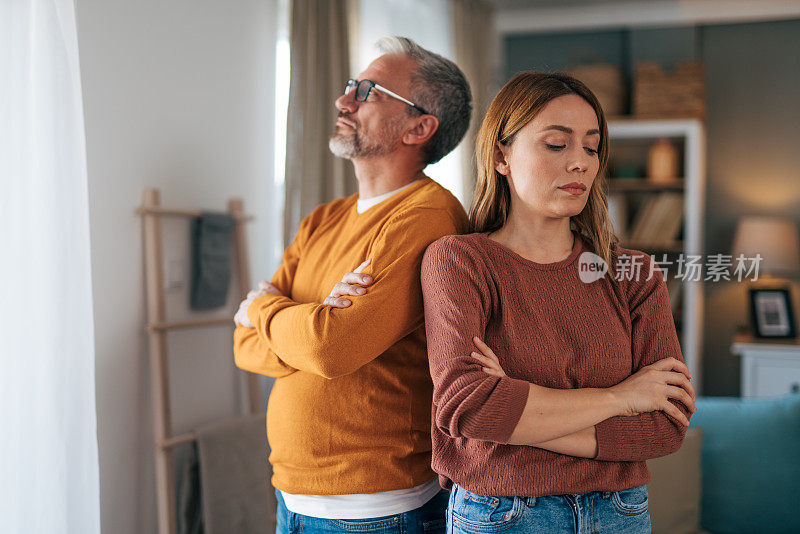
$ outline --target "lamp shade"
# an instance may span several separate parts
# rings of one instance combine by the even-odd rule
[[[740,219],[737,226],[732,249],[733,261],[741,254],[748,258],[753,258],[759,253],[762,258],[758,271],[768,274],[783,273],[791,273],[800,271],[800,238],[797,225],[793,219],[761,216],[748,216]]]

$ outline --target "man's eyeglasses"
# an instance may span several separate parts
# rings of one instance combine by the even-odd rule
[[[356,89],[355,98],[356,102],[365,102],[371,91],[374,88],[387,95],[401,101],[418,110],[423,114],[429,114],[424,109],[410,101],[374,82],[366,79],[360,80],[348,79],[345,89],[344,94],[347,94]]]

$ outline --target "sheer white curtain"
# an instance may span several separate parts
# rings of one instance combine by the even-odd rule
[[[0,533],[92,533],[100,530],[94,371],[93,328],[85,142],[75,16],[73,0],[3,0],[0,4],[0,255],[0,433]]]

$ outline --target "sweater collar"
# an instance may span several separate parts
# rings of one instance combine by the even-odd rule
[[[488,237],[488,233],[480,233],[482,240],[491,246],[502,251],[505,255],[522,264],[538,270],[562,270],[568,267],[576,261],[578,257],[584,250],[584,243],[578,231],[571,230],[574,237],[573,248],[568,256],[562,260],[556,262],[544,263],[535,262],[524,257],[502,244]]]

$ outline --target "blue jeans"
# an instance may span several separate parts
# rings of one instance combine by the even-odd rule
[[[570,534],[621,533],[630,534],[651,533],[651,528],[646,484],[615,492],[594,491],[581,494],[549,495],[538,497],[516,497],[488,496],[471,493],[454,483],[451,493],[447,511],[447,534],[478,533],[488,533],[501,532],[505,534],[524,533]]]
[[[352,532],[390,534],[445,534],[445,513],[450,492],[446,490],[441,491],[424,505],[416,509],[395,515],[365,519],[325,519],[306,516],[289,511],[286,507],[280,491],[275,490],[278,502],[276,534],[310,533],[348,533]]]

